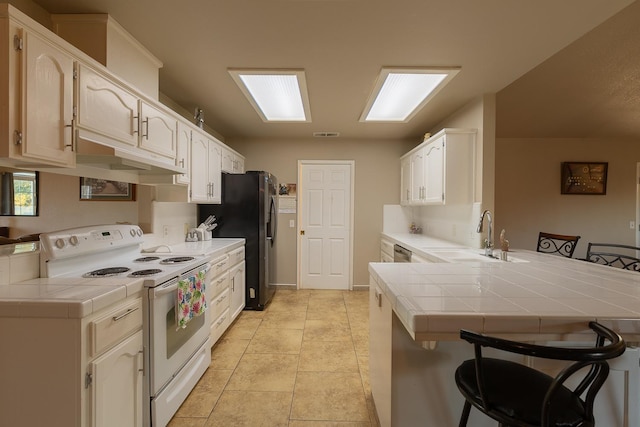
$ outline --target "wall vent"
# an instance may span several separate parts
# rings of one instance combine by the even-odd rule
[[[313,132],[313,136],[316,137],[324,138],[339,137],[339,132]]]

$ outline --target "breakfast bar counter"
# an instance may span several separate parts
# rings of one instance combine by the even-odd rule
[[[595,320],[616,330],[625,338],[628,348],[624,355],[610,363],[612,372],[596,401],[597,425],[640,426],[640,411],[637,404],[640,393],[640,352],[636,343],[640,341],[640,277],[638,273],[530,251],[512,251],[507,262],[476,255],[478,251],[468,250],[470,255],[463,258],[462,251],[451,252],[451,261],[427,263],[370,263],[370,367],[372,392],[381,426],[425,426],[444,427],[457,425],[464,402],[454,383],[454,371],[462,361],[473,358],[473,347],[459,338],[460,328],[511,339],[541,343],[593,341],[593,336],[587,325],[590,320]],[[472,410],[469,426],[494,426],[494,422]],[[535,361],[519,360],[535,367]],[[439,252],[438,257],[446,257],[446,252]]]

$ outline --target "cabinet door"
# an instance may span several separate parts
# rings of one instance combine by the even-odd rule
[[[239,174],[243,174],[245,172],[244,157],[237,155],[236,155],[234,168],[234,172]]]
[[[401,159],[401,184],[400,205],[406,205],[410,204],[411,200],[411,158],[412,157],[408,156]]]
[[[174,175],[174,182],[177,184],[190,184],[190,152],[192,137],[192,131],[187,125],[178,121],[177,132],[176,161],[175,163],[177,167],[185,168],[187,172],[183,174]]]
[[[226,148],[223,148],[222,153],[222,172],[235,173],[235,156],[233,152]]]
[[[425,187],[424,182],[424,150],[422,149],[411,155],[411,187],[410,202],[413,204],[423,204]]]
[[[176,118],[141,100],[141,117],[142,115],[140,142],[140,148],[144,149],[151,152],[174,160],[176,155],[177,135],[177,120]]]
[[[208,202],[208,197],[210,186],[208,171],[209,140],[205,135],[196,131],[192,131],[191,155],[190,192],[190,196],[189,201],[196,203],[200,202],[204,203]]]
[[[139,331],[91,363],[90,369],[93,374],[93,391],[91,401],[93,420],[93,427],[108,427],[112,426],[127,427],[135,427],[142,426],[142,411],[144,407],[142,400],[143,356],[143,342],[142,331]]]
[[[444,161],[444,137],[427,145],[424,150],[425,154],[425,182],[424,203],[433,204],[442,204],[444,201],[444,170],[445,166]]]
[[[222,146],[213,141],[209,141],[209,145],[208,172],[210,185],[209,194],[209,203],[221,203],[221,182],[222,176],[221,172],[222,158]]]
[[[25,31],[22,58],[24,102],[22,106],[22,156],[39,159],[53,164],[73,167],[75,163],[75,154],[72,148],[73,90],[73,60],[49,43],[34,34]]]
[[[86,66],[78,65],[79,73],[77,95],[77,126],[90,131],[99,136],[105,137],[103,142],[109,143],[114,139],[128,146],[137,147],[138,143],[138,98],[132,94]]]
[[[230,304],[231,314],[231,322],[238,316],[245,306],[245,261],[242,262],[231,268],[229,274],[230,278],[231,300]]]
[[[391,394],[392,386],[391,382],[392,366],[392,309],[389,301],[378,287],[374,280],[370,278],[370,348],[369,365],[371,390],[381,427],[391,427]]]

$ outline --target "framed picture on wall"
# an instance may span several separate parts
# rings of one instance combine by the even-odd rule
[[[561,194],[605,195],[606,193],[608,166],[608,162],[562,162],[561,167]]]
[[[135,201],[135,184],[123,182],[92,178],[80,177],[80,201]]]

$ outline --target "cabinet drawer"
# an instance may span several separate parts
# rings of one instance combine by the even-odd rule
[[[210,268],[210,277],[217,277],[229,267],[229,258],[226,254],[223,256],[215,259],[209,262]]]
[[[393,257],[394,249],[394,244],[391,242],[387,240],[382,239],[381,242],[381,251],[392,257]]]
[[[215,344],[229,326],[230,322],[229,309],[227,309],[217,318],[212,322],[210,329],[210,336],[212,345]]]
[[[206,291],[209,297],[209,301],[211,301],[224,290],[229,288],[229,276],[228,272],[225,272],[220,275],[214,278],[209,282],[208,287]]]
[[[214,319],[218,318],[220,314],[224,311],[229,308],[230,304],[229,299],[229,289],[227,289],[217,296],[212,299],[209,309],[211,310],[211,318]]]
[[[245,250],[244,246],[231,251],[228,255],[229,257],[229,265],[231,266],[236,264],[240,262],[245,259]]]
[[[142,327],[142,314],[141,299],[137,299],[110,312],[109,314],[97,319],[90,324],[91,338],[91,356],[97,355],[113,345],[119,342],[128,335]]]

